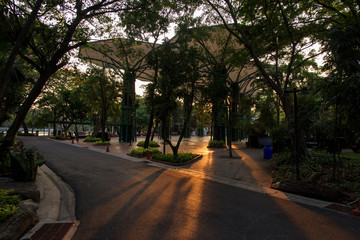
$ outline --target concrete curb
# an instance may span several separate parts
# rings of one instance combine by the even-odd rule
[[[45,164],[38,169],[38,173],[36,181],[37,186],[41,196],[39,207],[37,211],[39,222],[29,231],[20,239],[31,239],[31,236],[45,224],[47,223],[70,222],[75,222],[76,228],[80,223],[76,221],[75,212],[75,201],[74,192],[69,185],[64,182],[49,168]],[[72,234],[67,235],[71,237],[66,239],[71,239],[72,235],[75,233],[76,229],[72,229],[71,232]]]

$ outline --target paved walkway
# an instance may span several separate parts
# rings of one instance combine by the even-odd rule
[[[271,187],[271,179],[269,165],[269,160],[263,160],[263,149],[247,148],[246,149],[244,141],[238,142],[233,142],[233,157],[229,158],[229,149],[217,148],[206,148],[211,137],[208,136],[204,137],[193,137],[183,139],[180,147],[179,152],[190,152],[203,155],[203,158],[193,163],[180,167],[182,168],[208,175],[220,177],[265,187]],[[120,154],[128,154],[132,149],[137,147],[136,142],[131,144],[127,143],[119,143],[117,136],[111,139],[111,144],[109,147],[110,152]],[[91,148],[95,148],[105,150],[107,146],[96,146],[92,143],[85,143],[81,138],[78,142],[73,143]],[[159,149],[163,152],[163,143],[164,142],[157,138],[155,140],[161,145]],[[166,145],[165,153],[172,152],[170,146]],[[171,139],[173,143],[176,143],[178,137],[176,136]],[[138,137],[137,141],[145,140],[145,137]]]

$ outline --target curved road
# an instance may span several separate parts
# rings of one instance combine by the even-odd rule
[[[311,207],[253,192],[187,175],[174,171],[149,166],[144,162],[134,162],[105,154],[92,151],[86,148],[80,148],[37,137],[21,138],[27,147],[35,146],[47,160],[47,165],[75,190],[76,204],[76,216],[81,223],[73,239],[81,240],[92,239],[131,239],[135,240],[148,239],[290,239],[345,239],[360,239],[360,217],[353,216],[315,207]]]

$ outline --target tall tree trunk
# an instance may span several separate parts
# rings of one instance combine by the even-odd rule
[[[213,118],[213,122],[212,120],[213,126],[212,125],[213,130],[213,140],[220,140],[220,132],[218,124],[218,109],[216,104],[213,104],[212,108]]]
[[[24,131],[24,132],[27,136],[29,133],[29,131],[27,125],[25,121],[24,120],[22,124]]]
[[[148,124],[146,136],[144,146],[144,148],[148,148],[151,134],[151,132],[153,125],[154,115],[154,111],[155,110],[151,109],[150,116]]]
[[[77,125],[75,122],[75,135],[77,143],[79,141],[79,137]]]
[[[228,127],[228,141],[229,153],[229,157],[231,158],[233,157],[232,150],[232,131],[233,127],[232,116],[233,115],[232,110],[232,101],[231,101],[229,106],[229,110]]]
[[[42,89],[52,74],[56,72],[59,69],[55,66],[50,66],[48,65],[45,70],[40,73],[40,76],[38,80],[30,92],[28,96],[24,102],[21,106],[12,124],[8,130],[2,145],[1,144],[0,152],[5,151],[7,151],[10,146],[14,144],[16,134],[21,125],[25,119],[25,118],[33,103],[39,95],[41,93]]]
[[[100,132],[101,128],[101,122],[97,119],[96,121],[95,119],[94,125],[94,129],[92,134],[91,137],[96,137],[96,135]]]
[[[53,122],[53,136],[57,136],[57,112],[56,107],[54,107],[54,111]]]
[[[287,121],[287,129],[289,134],[291,138],[291,143],[292,155],[294,156],[296,152],[300,156],[309,156],[309,153],[306,147],[305,139],[303,134],[300,128],[298,126],[297,142],[298,140],[297,152],[296,149],[296,140],[295,127],[294,116],[293,105],[288,97],[287,97],[282,96],[281,100]]]
[[[102,106],[101,119],[101,138],[102,142],[106,141],[108,139],[105,139],[105,135],[106,123],[106,107]]]
[[[156,133],[159,123],[159,121],[157,118],[155,121],[155,125],[154,129],[152,133],[151,139],[149,140],[153,141],[155,133]]]

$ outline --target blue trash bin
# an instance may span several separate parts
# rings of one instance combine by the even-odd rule
[[[273,150],[272,146],[268,145],[266,145],[265,147],[264,145],[263,152],[264,159],[270,159],[272,158]]]

